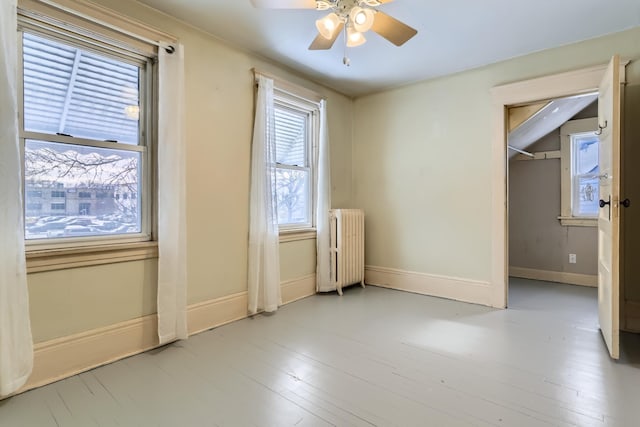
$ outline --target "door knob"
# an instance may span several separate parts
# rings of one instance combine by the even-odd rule
[[[605,201],[601,199],[600,198],[599,203],[600,208],[604,208],[606,205],[610,205],[610,201]]]
[[[623,207],[627,208],[631,206],[631,203],[629,199],[627,198],[621,202],[620,203]]]

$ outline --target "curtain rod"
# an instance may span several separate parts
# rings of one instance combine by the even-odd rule
[[[45,4],[69,14],[89,21],[143,42],[160,47],[164,44],[176,43],[177,39],[173,36],[154,29],[145,24],[136,22],[135,24],[143,26],[163,37],[167,40],[153,40],[122,28],[110,23],[66,6],[65,6],[54,0],[36,0],[39,2]],[[102,10],[100,11],[114,15],[114,12],[110,10],[91,3],[91,6]],[[171,46],[169,47],[173,50],[170,52],[168,48],[166,49],[168,53],[174,53],[172,52],[176,49]],[[124,17],[132,22],[133,22],[130,18]]]
[[[256,68],[252,68],[254,75],[254,81],[257,83],[259,75],[274,80],[278,89],[286,92],[291,95],[304,98],[319,103],[322,101],[326,101],[326,97],[321,95],[317,92],[308,88],[289,82],[269,73],[260,70]]]

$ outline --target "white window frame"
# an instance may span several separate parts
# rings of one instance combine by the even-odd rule
[[[561,137],[561,213],[558,218],[563,226],[574,226],[597,227],[597,217],[583,216],[573,215],[574,186],[574,176],[573,171],[575,162],[573,136],[594,134],[598,128],[598,118],[588,118],[586,119],[572,120],[567,122],[562,126],[560,131]]]
[[[275,167],[279,169],[302,170],[309,171],[308,195],[309,199],[307,205],[309,222],[305,223],[279,224],[279,229],[281,233],[286,233],[310,231],[315,231],[315,211],[317,187],[317,173],[316,171],[317,155],[319,144],[319,103],[287,90],[278,87],[276,82],[276,87],[274,87],[274,108],[285,108],[307,115],[306,160],[306,165],[304,167],[279,164]]]
[[[49,23],[42,17],[36,20],[27,15],[18,14],[18,19],[19,83],[19,135],[24,175],[24,148],[27,139],[32,140],[135,152],[141,153],[140,176],[142,181],[140,185],[141,197],[140,222],[141,232],[104,236],[92,236],[42,239],[25,239],[26,254],[33,252],[64,249],[87,246],[93,247],[153,241],[153,213],[155,208],[154,187],[154,161],[153,144],[156,104],[154,94],[155,83],[157,79],[156,58],[148,53],[144,54],[138,49],[132,49],[124,43],[118,42],[108,43],[99,38],[93,39],[72,27],[65,29]],[[52,134],[28,131],[24,127],[23,83],[22,54],[22,32],[48,38],[140,67],[140,116],[138,145],[125,144]]]

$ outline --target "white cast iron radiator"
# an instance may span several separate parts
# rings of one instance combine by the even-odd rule
[[[335,209],[330,211],[331,253],[331,279],[335,284],[339,295],[343,295],[342,288],[350,285],[360,283],[363,288],[364,284],[364,211],[357,209]]]

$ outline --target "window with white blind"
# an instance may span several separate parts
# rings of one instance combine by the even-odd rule
[[[151,166],[148,140],[151,117],[151,77],[153,73],[153,60],[142,55],[72,34],[33,27],[27,24],[20,27],[22,92],[21,96],[20,135],[24,156],[25,234],[27,244],[67,245],[74,242],[101,242],[149,240],[151,232]],[[127,198],[115,197],[121,194],[132,194]]]
[[[599,207],[599,138],[595,132],[597,125],[597,118],[590,118],[570,121],[561,127],[561,165],[562,171],[561,194],[561,215],[559,219],[563,225],[584,226],[596,226]]]
[[[582,217],[593,218],[597,217],[599,209],[599,163],[598,159],[599,153],[599,138],[593,133],[589,134],[577,135],[571,136],[573,166],[572,171],[573,178],[572,187],[572,210],[573,216]]]
[[[299,229],[310,228],[314,226],[313,212],[314,200],[315,173],[313,168],[315,143],[318,138],[318,124],[317,105],[276,91],[275,96],[275,125],[276,147],[276,184],[278,221],[281,229]]]

